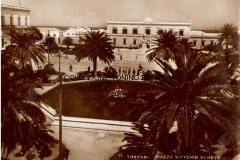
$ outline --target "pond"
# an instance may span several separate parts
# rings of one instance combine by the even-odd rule
[[[107,120],[128,121],[136,121],[140,115],[132,114],[131,117],[128,113],[135,107],[140,106],[149,101],[154,99],[157,94],[158,94],[160,89],[158,85],[152,83],[140,81],[85,81],[73,83],[63,84],[62,93],[62,112],[64,116],[99,119]],[[46,104],[50,106],[58,111],[59,100],[58,99],[59,92],[58,88],[55,88],[42,95],[42,101]]]

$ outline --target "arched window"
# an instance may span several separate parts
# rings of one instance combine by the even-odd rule
[[[18,26],[21,26],[21,16],[19,14],[18,19]]]
[[[25,19],[25,26],[28,26],[28,16],[26,16]]]
[[[13,18],[14,18],[12,14],[11,13],[10,20],[10,24],[11,28],[13,25]]]
[[[1,16],[1,23],[3,27],[5,24],[5,15],[3,13]]]

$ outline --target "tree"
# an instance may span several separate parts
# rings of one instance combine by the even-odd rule
[[[73,39],[71,37],[67,37],[63,39],[63,44],[66,45],[67,45],[67,49],[69,49],[69,46],[72,45],[73,45]]]
[[[29,30],[33,32],[33,37],[34,35],[35,42],[41,41],[43,38],[43,36],[39,29],[35,27],[30,27],[32,28],[26,28]]]
[[[222,144],[229,150],[221,157],[227,156],[230,160],[238,153],[236,140],[239,132],[239,104],[238,99],[232,90],[228,82],[228,78],[226,69],[223,63],[213,61],[219,54],[206,55],[208,54],[201,54],[197,51],[190,51],[187,53],[180,48],[172,57],[178,69],[174,69],[166,60],[156,57],[154,61],[162,66],[167,74],[173,78],[160,80],[156,82],[162,89],[162,93],[155,98],[155,100],[133,110],[131,114],[135,114],[140,110],[141,116],[135,124],[135,129],[142,135],[130,134],[126,134],[125,140],[129,143],[119,148],[119,153],[123,157],[130,154],[134,155],[149,155],[153,160],[155,156],[168,155],[215,155],[218,142]]]
[[[113,46],[111,42],[110,43],[110,39],[104,32],[96,31],[98,32],[90,31],[91,32],[88,31],[84,36],[83,44],[80,44],[76,46],[73,50],[75,53],[77,62],[79,62],[83,59],[85,58],[89,58],[89,60],[93,61],[93,67],[94,75],[96,74],[97,68],[97,58],[99,58],[99,60],[110,65],[111,62],[115,60],[115,58],[113,50]]]
[[[44,124],[46,120],[45,116],[39,107],[39,98],[34,90],[37,87],[41,87],[41,82],[34,75],[31,68],[29,65],[23,68],[19,68],[18,64],[15,62],[16,58],[11,56],[11,54],[7,52],[2,53],[2,65],[1,69],[2,77],[2,92],[1,96],[2,100],[1,109],[1,134],[2,158],[7,158],[10,153],[19,145],[21,148],[20,152],[14,156],[23,156],[27,153],[29,153],[31,149],[36,148],[39,158],[47,157],[52,154],[50,148],[56,144],[56,141],[49,133],[50,130],[46,128]]]
[[[69,37],[67,37],[63,39],[63,44],[67,45],[67,49],[69,52],[69,46],[72,45],[73,45],[73,39]],[[66,58],[68,58],[68,53],[66,53]]]
[[[48,62],[50,65],[50,53],[51,55],[54,50],[58,50],[59,48],[56,42],[54,37],[46,37],[43,43],[45,47],[46,45],[48,49],[49,54],[48,52]]]
[[[44,64],[45,60],[44,49],[43,47],[39,45],[35,45],[36,38],[35,33],[35,31],[28,30],[22,29],[19,29],[15,30],[11,30],[10,34],[12,41],[12,45],[7,46],[5,52],[10,54],[14,57],[15,57],[18,62],[19,67],[22,68],[26,68],[27,64],[28,65],[32,66],[33,61],[35,64],[42,63]]]
[[[237,31],[237,27],[232,24],[229,24],[228,23],[224,24],[221,28],[221,33],[219,37],[219,42],[224,45],[226,45],[226,49],[228,49],[228,46],[231,45],[234,49],[238,49],[238,44],[239,40]]]
[[[156,58],[163,58],[164,60],[168,60],[173,59],[174,53],[176,50],[179,44],[179,40],[180,41],[177,36],[178,34],[177,32],[173,32],[172,30],[169,31],[166,30],[159,32],[155,39],[154,39],[152,43],[153,43],[153,47],[145,52],[148,54],[147,57],[148,61],[152,61]]]

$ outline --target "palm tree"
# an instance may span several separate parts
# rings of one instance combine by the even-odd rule
[[[67,49],[69,52],[69,46],[72,45],[73,45],[73,39],[69,37],[67,37],[63,39],[63,44],[67,45]],[[66,58],[68,58],[68,54],[66,52]]]
[[[156,57],[159,58],[163,58],[164,60],[168,60],[173,59],[174,53],[175,52],[177,47],[178,47],[179,41],[180,41],[177,36],[179,34],[176,32],[171,31],[173,30],[166,31],[168,30],[164,30],[164,31],[159,32],[155,39],[154,39],[152,43],[153,43],[153,47],[145,52],[148,54],[147,57],[148,61],[153,61]]]
[[[218,143],[222,143],[229,151],[225,154],[231,157],[230,159],[238,153],[236,139],[239,132],[239,103],[237,98],[232,91],[228,81],[227,74],[223,63],[218,62],[212,63],[218,54],[209,55],[205,54],[200,54],[196,51],[190,51],[187,53],[180,50],[175,53],[173,58],[178,69],[174,69],[167,61],[157,57],[155,61],[164,67],[166,74],[173,77],[172,79],[165,79],[155,82],[162,87],[162,93],[156,97],[156,99],[132,111],[134,114],[139,111],[143,114],[135,124],[136,129],[142,135],[128,134],[125,138],[128,143],[120,148],[120,153],[124,157],[130,153],[133,155],[151,155],[153,160],[155,156],[168,155],[214,155]]]
[[[232,45],[233,47],[233,48],[237,49],[239,39],[238,38],[237,27],[232,24],[229,24],[228,23],[224,24],[221,28],[221,33],[219,37],[220,44],[221,43],[226,45],[226,49],[228,49],[228,45]]]
[[[35,42],[41,41],[43,38],[43,36],[39,29],[35,27],[30,27],[32,28],[27,28],[27,30],[29,30],[33,32],[33,37],[34,35]]]
[[[69,49],[69,46],[72,45],[73,45],[73,39],[71,37],[67,37],[63,39],[63,44],[66,45],[67,45],[67,49]]]
[[[35,45],[36,38],[35,35],[35,31],[20,29],[16,30],[11,30],[10,34],[12,41],[13,44],[6,47],[6,48],[5,52],[10,53],[18,62],[20,68],[26,68],[27,64],[28,65],[32,66],[33,61],[35,64],[42,63],[44,64],[45,62],[44,48],[43,47],[39,45]]]
[[[46,120],[44,115],[40,109],[38,105],[38,97],[35,92],[33,88],[37,87],[41,87],[41,83],[34,76],[32,70],[27,70],[28,66],[22,69],[18,67],[17,63],[15,63],[15,57],[13,57],[7,52],[2,54],[2,63],[1,72],[3,77],[2,80],[2,92],[1,96],[2,100],[1,109],[1,134],[2,158],[7,158],[10,153],[15,149],[17,145],[21,146],[21,151],[15,155],[18,156],[24,156],[32,148],[36,148],[40,158],[46,157],[52,154],[50,148],[56,144],[56,140],[48,133],[49,131],[44,124]]]
[[[93,73],[95,76],[97,69],[97,58],[99,58],[99,60],[110,65],[111,62],[115,60],[115,58],[113,50],[114,49],[109,37],[103,32],[97,31],[98,32],[91,31],[86,33],[85,32],[83,43],[76,46],[73,50],[75,53],[77,62],[85,58],[89,58],[89,60],[93,61],[93,69],[94,73]]]

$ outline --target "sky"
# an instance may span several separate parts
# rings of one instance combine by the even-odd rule
[[[92,27],[106,27],[106,22],[108,18],[115,21],[130,21],[139,22],[146,17],[150,17],[157,22],[187,22],[188,18],[192,20],[192,29],[219,29],[224,23],[232,23],[237,26],[240,26],[240,13],[239,8],[240,4],[240,0],[1,0],[2,4],[20,5],[31,9],[31,15],[30,20],[32,26],[49,26]]]

